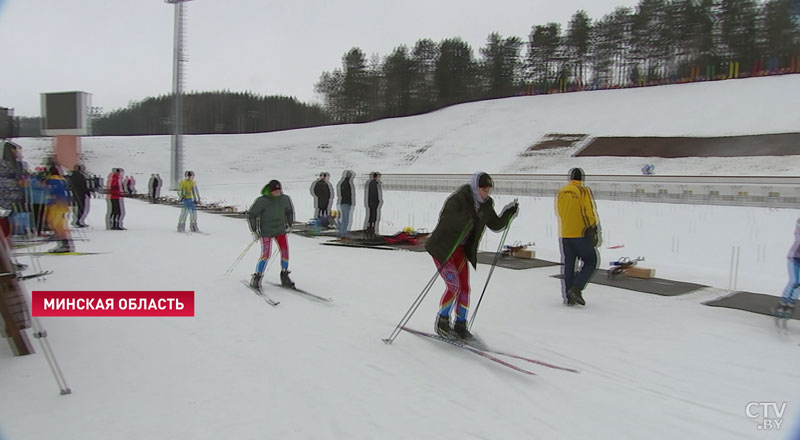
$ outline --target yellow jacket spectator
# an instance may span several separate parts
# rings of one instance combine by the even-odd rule
[[[590,189],[583,184],[584,176],[583,170],[579,168],[573,168],[569,174],[569,183],[562,187],[557,194],[555,205],[555,209],[559,219],[559,233],[563,267],[563,287],[562,296],[566,305],[585,305],[582,292],[597,267],[599,258],[596,248],[599,244],[600,237],[595,204]],[[583,263],[576,274],[576,267],[579,259]]]
[[[61,172],[57,166],[53,165],[50,168],[45,182],[47,194],[47,206],[46,210],[47,222],[50,228],[54,231],[54,235],[61,243],[55,248],[48,251],[52,253],[67,253],[75,251],[72,241],[67,219],[69,211],[69,204],[70,200],[67,181],[61,176]]]
[[[597,217],[595,209],[595,203],[590,189],[584,185],[582,180],[572,179],[571,175],[569,183],[560,189],[556,201],[556,208],[559,219],[559,237],[564,238],[578,238],[584,236],[587,228],[592,227],[597,225]]]

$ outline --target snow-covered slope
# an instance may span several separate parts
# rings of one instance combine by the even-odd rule
[[[472,173],[477,169],[494,172],[561,173],[573,166],[581,166],[590,174],[638,174],[645,158],[570,158],[562,154],[537,156],[536,161],[520,161],[519,154],[551,133],[574,133],[594,136],[715,136],[797,132],[800,127],[800,93],[800,74],[770,77],[641,88],[520,97],[458,105],[420,116],[390,119],[374,122],[259,134],[186,136],[186,168],[195,170],[206,183],[261,183],[268,177],[311,181],[320,170],[326,170],[336,177],[346,168],[365,173],[375,170],[390,172]],[[106,175],[112,167],[123,167],[141,181],[156,172],[168,176],[170,136],[146,136],[142,137],[90,137],[83,140],[84,157],[89,170]],[[797,175],[800,168],[800,151],[796,157],[649,159],[659,174],[762,175]],[[50,139],[19,139],[32,166],[36,165],[49,150]]]

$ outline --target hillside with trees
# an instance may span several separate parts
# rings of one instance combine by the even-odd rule
[[[343,55],[341,68],[322,73],[315,89],[324,97],[325,108],[334,122],[360,122],[387,117],[415,114],[462,102],[511,96],[679,83],[800,72],[800,0],[641,0],[635,9],[621,7],[595,21],[583,11],[576,11],[565,30],[557,23],[534,25],[527,39],[491,33],[476,57],[472,47],[458,37],[436,42],[423,38],[410,48],[402,44],[383,58],[376,54],[369,57],[355,46]]]

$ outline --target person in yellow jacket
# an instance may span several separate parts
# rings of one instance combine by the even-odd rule
[[[47,205],[46,210],[47,222],[49,226],[54,232],[54,237],[60,241],[60,244],[55,248],[48,251],[52,253],[67,253],[74,252],[74,248],[67,220],[70,208],[69,186],[56,165],[52,164],[49,169],[46,179],[44,183],[46,190],[46,201]]]
[[[187,214],[190,214],[190,230],[193,232],[198,232],[196,208],[195,204],[200,202],[199,192],[196,184],[193,179],[194,175],[193,171],[186,171],[184,180],[180,182],[178,189],[178,193],[182,206],[177,228],[178,232],[184,232]]]
[[[565,304],[572,306],[576,304],[585,305],[582,292],[598,265],[598,258],[597,248],[600,244],[600,236],[599,226],[595,203],[590,189],[584,185],[584,171],[580,168],[572,168],[569,173],[569,182],[560,189],[557,195],[555,205],[556,213],[559,219],[559,232],[563,269],[563,296]],[[578,259],[583,263],[576,274],[576,265]]]

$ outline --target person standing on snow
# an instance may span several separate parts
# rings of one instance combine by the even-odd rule
[[[446,283],[446,289],[440,301],[440,307],[435,328],[436,333],[445,338],[457,337],[463,340],[474,339],[467,327],[467,319],[470,291],[468,261],[475,269],[477,262],[477,248],[486,226],[495,231],[503,230],[518,211],[518,205],[515,201],[505,206],[500,216],[495,213],[493,200],[490,196],[493,186],[493,180],[487,173],[479,172],[472,176],[470,184],[463,185],[446,200],[440,214],[439,221],[425,245],[425,249],[432,257],[439,273]],[[454,327],[450,327],[450,314],[456,305]]]
[[[355,199],[354,195],[355,191],[353,180],[355,173],[350,170],[345,170],[338,186],[339,208],[340,217],[339,222],[340,226],[338,236],[340,240],[347,239],[351,220],[351,217]]]
[[[31,206],[31,214],[33,218],[33,227],[36,236],[42,237],[46,229],[46,193],[45,186],[46,172],[43,167],[36,167],[34,173],[29,176],[26,187],[26,196]]]
[[[177,228],[177,232],[184,232],[187,214],[190,214],[190,230],[193,232],[198,232],[196,207],[194,203],[200,203],[199,191],[196,184],[193,179],[195,174],[191,171],[186,171],[184,180],[180,182],[178,189],[178,193],[182,206]]]
[[[380,173],[374,171],[371,175],[371,179],[367,182],[365,191],[366,205],[368,209],[368,215],[365,227],[366,235],[369,237],[375,237],[378,232],[377,231],[380,220],[380,209],[383,203],[382,196],[382,191],[380,179]]]
[[[800,217],[795,225],[794,234],[795,238],[787,256],[788,260],[789,280],[784,290],[781,298],[775,311],[776,316],[782,318],[788,318],[792,316],[798,295],[800,292]]]
[[[54,232],[55,237],[62,242],[55,248],[50,250],[51,253],[66,253],[73,252],[74,250],[70,232],[67,221],[71,198],[69,194],[68,185],[67,181],[62,176],[56,165],[52,165],[49,170],[45,183],[47,190],[47,221],[49,226]]]
[[[152,188],[153,194],[153,203],[158,203],[159,201],[160,195],[160,191],[163,185],[162,179],[160,178],[160,174],[156,173],[154,176],[153,189]]]
[[[73,226],[83,228],[88,226],[84,221],[89,211],[90,197],[90,191],[86,176],[84,173],[85,167],[81,164],[77,164],[74,169],[70,177],[70,185],[72,192],[74,205],[73,222]]]
[[[126,230],[123,226],[124,213],[123,196],[123,168],[114,168],[107,179],[108,189],[107,187],[108,201],[107,229],[114,230]]]
[[[135,195],[136,193],[135,184],[136,186],[136,181],[133,175],[131,175],[126,177],[125,184],[125,189],[127,194],[131,196]]]
[[[14,213],[15,210],[20,212],[20,204],[23,200],[23,191],[20,186],[22,179],[22,170],[16,158],[16,147],[11,142],[6,142],[4,146],[3,158],[0,161],[0,212],[0,229],[2,229],[2,236],[10,248],[13,218],[11,217],[19,215],[20,220],[22,218],[21,213]]]
[[[601,237],[595,203],[590,189],[583,184],[584,174],[582,168],[572,168],[569,173],[569,183],[562,187],[557,194],[555,210],[559,220],[559,233],[562,259],[563,263],[563,297],[565,304],[571,306],[576,304],[585,305],[585,301],[582,296],[582,292],[598,265],[598,257],[597,248],[600,244]],[[580,270],[576,274],[576,263],[579,259],[582,263]]]
[[[156,203],[156,196],[155,196],[157,185],[155,174],[153,173],[150,178],[148,182],[148,196],[150,200],[151,203]]]
[[[252,274],[250,286],[255,289],[260,289],[263,275],[266,269],[268,260],[271,254],[272,238],[278,243],[281,256],[281,271],[280,276],[281,284],[286,287],[294,287],[295,283],[289,278],[289,252],[287,235],[294,221],[294,210],[290,197],[282,193],[282,186],[278,180],[272,180],[262,189],[261,194],[254,202],[248,211],[248,218],[249,226],[255,240],[260,240],[262,249],[256,268],[256,272]]]
[[[313,184],[311,190],[313,196],[315,200],[316,213],[315,218],[320,219],[330,216],[330,204],[332,193],[332,186],[328,181],[329,174],[325,172],[321,172],[317,180]]]

